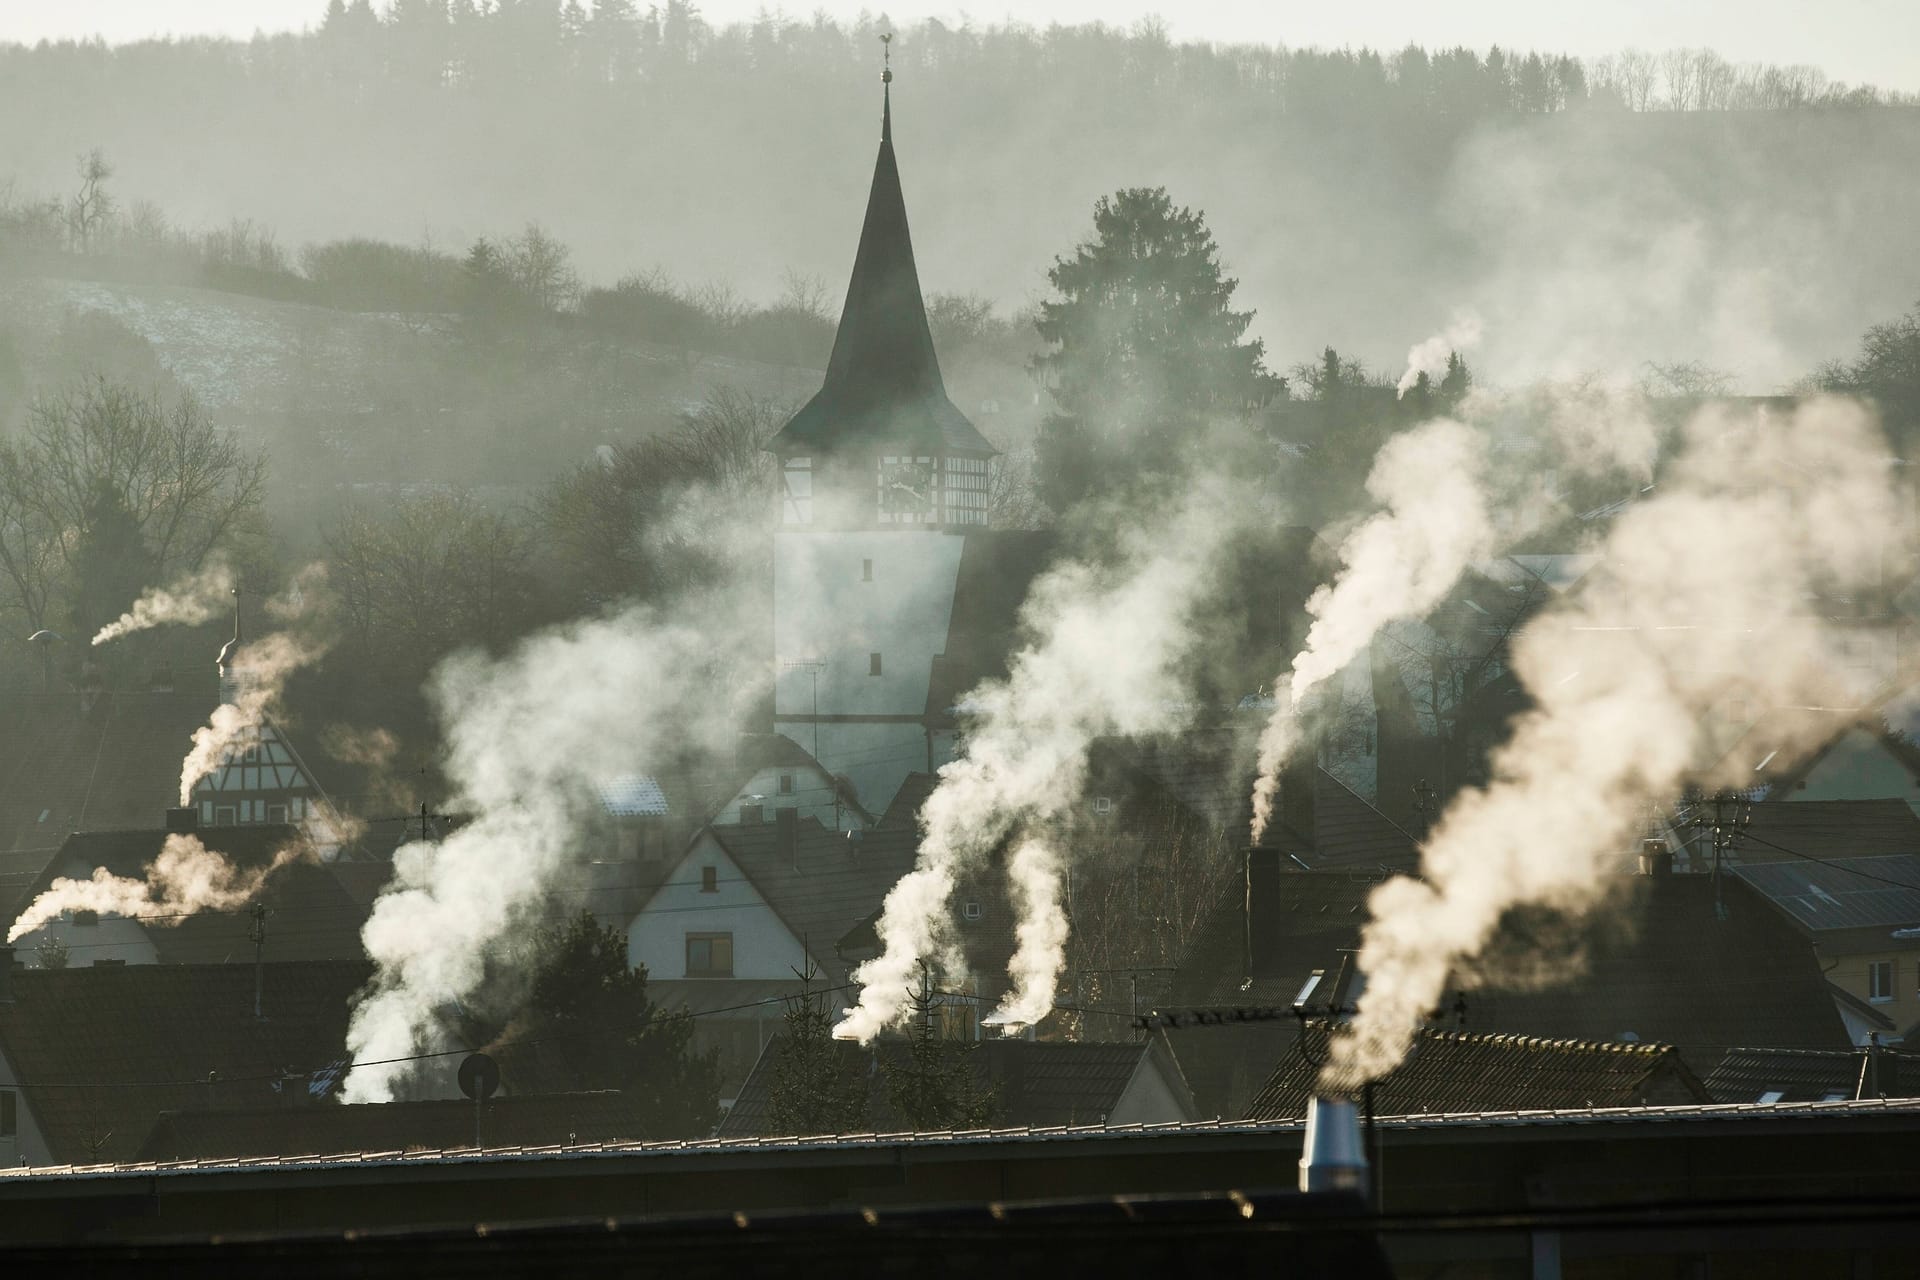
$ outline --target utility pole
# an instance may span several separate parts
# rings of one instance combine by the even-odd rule
[[[263,1019],[263,1001],[264,945],[267,935],[266,922],[269,910],[264,904],[256,902],[249,909],[252,920],[248,936],[256,948],[254,1006],[253,1015],[257,1022]]]
[[[1722,894],[1722,864],[1724,856],[1733,850],[1751,820],[1751,803],[1745,795],[1731,790],[1721,790],[1710,798],[1694,797],[1696,812],[1691,824],[1696,829],[1709,830],[1712,855],[1711,871],[1716,918],[1724,921],[1727,917]]]

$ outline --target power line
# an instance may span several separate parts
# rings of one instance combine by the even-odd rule
[[[1789,848],[1755,834],[1749,829],[1741,831],[1740,839],[1753,841],[1794,857],[1818,864],[1843,873],[1914,891],[1920,893],[1920,885],[1893,879],[1839,864],[1830,860]]]

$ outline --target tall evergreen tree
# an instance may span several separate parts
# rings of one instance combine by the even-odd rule
[[[787,1001],[784,1017],[785,1031],[775,1063],[770,1093],[772,1131],[782,1134],[800,1135],[857,1132],[867,1128],[867,1084],[864,1073],[848,1072],[846,1048],[833,1039],[826,993],[814,991],[810,975],[802,979],[802,991]]]
[[[1095,203],[1093,235],[1068,258],[1057,259],[1047,275],[1058,296],[1042,303],[1036,328],[1049,349],[1035,359],[1035,369],[1048,381],[1057,409],[1043,424],[1039,441],[1039,481],[1043,498],[1058,509],[1139,473],[1165,470],[1177,465],[1180,449],[1211,416],[1242,414],[1284,390],[1284,381],[1265,371],[1262,342],[1244,338],[1254,313],[1231,307],[1237,281],[1223,273],[1216,244],[1202,214],[1174,204],[1164,188],[1130,188]]]
[[[977,1083],[970,1058],[980,1047],[976,1041],[946,1041],[935,1027],[938,999],[932,991],[930,974],[923,965],[922,984],[912,997],[913,1022],[904,1059],[883,1054],[880,1058],[893,1114],[919,1132],[975,1129],[990,1123],[999,1103],[995,1090]]]

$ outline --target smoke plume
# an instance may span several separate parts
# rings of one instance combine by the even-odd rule
[[[1260,737],[1252,835],[1257,844],[1271,819],[1281,769],[1301,737],[1299,711],[1316,688],[1364,652],[1375,633],[1390,621],[1423,615],[1443,598],[1471,562],[1492,552],[1496,536],[1487,496],[1487,444],[1478,430],[1443,418],[1391,438],[1377,455],[1367,488],[1385,507],[1355,528],[1339,547],[1345,567],[1336,581],[1317,590],[1306,605],[1313,620],[1304,647],[1276,684],[1274,712]]]
[[[1396,387],[1397,396],[1403,398],[1418,382],[1421,375],[1437,378],[1446,372],[1449,357],[1477,346],[1482,335],[1482,324],[1478,313],[1463,311],[1455,314],[1445,329],[1413,346],[1408,352],[1407,367]]]
[[[1111,562],[1071,561],[1036,580],[1021,615],[1030,643],[1012,658],[1007,679],[984,682],[968,696],[973,716],[962,757],[946,765],[920,816],[924,832],[916,866],[887,895],[878,928],[884,951],[860,967],[861,1003],[834,1029],[837,1036],[866,1042],[905,1015],[920,961],[936,958],[949,976],[965,972],[949,923],[947,902],[961,873],[984,864],[1011,834],[1018,840],[1010,867],[1021,916],[1014,993],[987,1021],[1010,1027],[1033,1021],[1053,1007],[1054,979],[1064,964],[1065,922],[1059,911],[1059,866],[1046,841],[1047,828],[1066,813],[1082,792],[1089,747],[1098,736],[1150,734],[1184,727],[1190,713],[1184,680],[1194,607],[1209,586],[1214,558],[1233,528],[1227,513],[1249,510],[1250,502],[1218,480],[1197,483],[1165,520],[1130,527]]]
[[[92,639],[91,644],[97,646],[126,635],[164,625],[200,625],[213,619],[228,607],[234,582],[232,571],[224,561],[216,561],[164,588],[148,588],[118,620],[104,626]]]
[[[1728,784],[1699,765],[1705,712],[1721,698],[1738,696],[1758,705],[1825,705],[1850,696],[1834,682],[1845,669],[1842,628],[1820,615],[1819,599],[1877,590],[1882,562],[1906,551],[1912,539],[1883,443],[1865,411],[1851,403],[1825,399],[1783,416],[1707,410],[1687,425],[1679,454],[1653,494],[1618,517],[1600,548],[1603,560],[1578,589],[1533,619],[1514,642],[1513,665],[1535,702],[1491,761],[1493,782],[1458,795],[1424,848],[1422,879],[1396,878],[1375,891],[1359,961],[1367,981],[1350,1033],[1337,1040],[1328,1070],[1329,1086],[1347,1088],[1392,1070],[1451,978],[1491,940],[1508,909],[1534,903],[1577,918],[1603,900],[1613,869],[1640,829],[1649,804],[1667,802],[1686,783]]]
[[[264,724],[290,675],[324,655],[325,646],[290,631],[275,632],[242,646],[234,658],[235,675],[240,687],[234,700],[217,706],[205,724],[194,732],[191,749],[181,765],[179,804],[190,804],[195,784],[218,768],[230,749]]]
[[[266,866],[242,870],[220,854],[208,849],[194,834],[167,834],[161,851],[140,879],[116,877],[101,867],[88,879],[57,878],[13,923],[8,932],[9,944],[70,910],[92,910],[104,916],[145,917],[151,922],[169,927],[198,912],[230,910],[249,902],[275,872],[292,863],[314,858],[314,849],[303,841],[280,849]]]
[[[556,875],[578,856],[579,831],[598,803],[594,785],[608,772],[646,766],[677,747],[717,750],[727,743],[758,683],[738,678],[745,661],[741,643],[757,636],[749,602],[703,609],[683,603],[668,618],[637,608],[612,617],[574,623],[532,637],[504,660],[470,652],[447,660],[437,671],[430,691],[446,730],[446,773],[456,789],[451,803],[473,819],[439,844],[413,843],[396,853],[393,878],[374,906],[362,938],[377,971],[352,1013],[347,1045],[358,1063],[343,1086],[347,1102],[386,1101],[403,1089],[413,1070],[399,1058],[445,1049],[453,1042],[440,1011],[512,978],[513,965],[494,965],[545,907]]]

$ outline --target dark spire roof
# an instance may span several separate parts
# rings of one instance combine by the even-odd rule
[[[996,451],[946,395],[923,303],[891,136],[890,87],[883,90],[882,136],[861,237],[836,338],[822,388],[770,442],[769,449],[784,454],[830,451],[869,443],[989,454]]]

